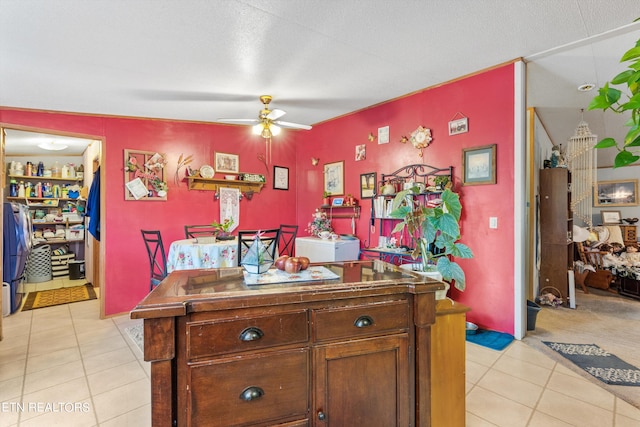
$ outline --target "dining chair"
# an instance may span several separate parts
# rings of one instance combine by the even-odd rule
[[[275,260],[277,256],[278,242],[280,230],[278,227],[274,229],[254,230],[242,230],[238,231],[238,249],[237,253],[238,257],[238,266],[240,266],[243,258],[253,243],[256,233],[260,233],[260,239],[265,247],[267,247],[268,254]]]
[[[278,242],[278,250],[280,256],[287,255],[291,257],[294,256],[295,244],[295,239],[297,234],[298,226],[296,225],[291,225],[281,224],[279,230],[280,232]]]
[[[140,230],[147,250],[150,266],[150,290],[152,290],[167,276],[166,259],[166,255],[160,231],[158,230]]]
[[[185,236],[187,239],[201,237],[216,236],[218,229],[210,225],[184,225]]]

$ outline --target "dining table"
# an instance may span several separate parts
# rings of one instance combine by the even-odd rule
[[[237,238],[232,240],[217,240],[210,237],[204,238],[195,238],[172,241],[167,258],[167,273],[177,270],[187,270],[212,268],[233,267],[237,267]]]

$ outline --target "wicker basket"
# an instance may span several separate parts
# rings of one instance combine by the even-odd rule
[[[49,245],[44,245],[36,248],[31,251],[27,259],[26,267],[25,271],[26,277],[28,283],[35,283],[48,281],[52,280],[51,248]]]

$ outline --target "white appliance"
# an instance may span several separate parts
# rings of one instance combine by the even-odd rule
[[[312,263],[313,262],[353,261],[359,259],[360,243],[358,239],[353,238],[348,240],[344,239],[333,240],[327,239],[326,240],[315,237],[300,237],[295,239],[295,255],[308,257]]]

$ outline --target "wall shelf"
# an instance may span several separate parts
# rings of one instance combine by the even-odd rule
[[[260,192],[265,183],[260,182],[256,182],[236,180],[231,180],[196,177],[188,177],[188,186],[189,190],[194,190],[217,191],[220,187],[231,188],[239,188],[242,193],[252,191],[258,193]]]
[[[320,211],[325,212],[330,219],[345,218],[356,218],[356,219],[360,217],[360,206],[331,206],[327,207],[320,207]]]

